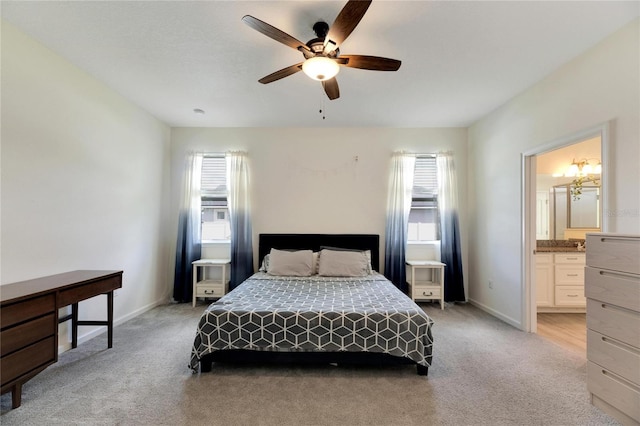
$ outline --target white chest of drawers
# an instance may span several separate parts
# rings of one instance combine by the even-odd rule
[[[640,237],[614,234],[588,234],[585,276],[585,291],[587,299],[587,387],[590,393],[592,404],[614,417],[625,425],[640,425]]]

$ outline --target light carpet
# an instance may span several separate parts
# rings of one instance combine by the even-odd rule
[[[106,349],[106,333],[58,356],[60,360],[23,386],[22,406],[12,411],[10,393],[2,395],[0,423],[4,425],[606,425],[617,424],[613,419],[591,405],[586,387],[586,354],[564,349],[536,335],[522,332],[470,305],[448,304],[443,312],[436,303],[421,305],[434,320],[434,358],[428,377],[418,376],[413,365],[383,368],[365,367],[273,365],[236,366],[215,364],[211,373],[193,374],[187,367],[198,318],[206,305],[174,304],[159,307],[114,328],[114,348]]]

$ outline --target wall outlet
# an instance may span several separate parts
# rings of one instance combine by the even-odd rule
[[[114,290],[114,297],[118,297],[120,292],[120,290]]]
[[[490,280],[489,279],[488,284],[489,289],[493,289],[493,282],[494,281]]]

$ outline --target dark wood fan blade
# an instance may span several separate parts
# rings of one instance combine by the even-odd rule
[[[338,98],[339,98],[340,94],[339,91],[339,87],[336,79],[335,77],[328,80],[322,81],[322,84],[325,91],[330,100],[334,100]]]
[[[267,84],[273,82],[301,71],[302,67],[302,62],[294,65],[284,68],[262,78],[258,81],[263,84]]]
[[[339,59],[344,60],[346,59],[346,63],[341,63],[341,65],[348,67],[380,71],[394,71],[398,70],[401,64],[401,61],[393,59],[381,57],[362,55],[340,55]]]
[[[330,53],[340,46],[356,27],[366,12],[371,3],[371,0],[349,0],[335,19],[334,23],[330,26],[329,31],[325,39],[325,46],[324,53],[328,55]]]
[[[310,48],[300,41],[288,34],[250,15],[245,15],[242,19],[247,25],[259,32],[277,41],[297,50],[306,51],[310,51]]]

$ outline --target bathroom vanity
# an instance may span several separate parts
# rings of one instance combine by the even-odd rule
[[[560,246],[538,247],[535,254],[537,307],[540,313],[549,312],[584,313],[586,309],[586,300],[584,290],[584,281],[585,255],[584,251],[578,251],[578,244],[571,246]]]

